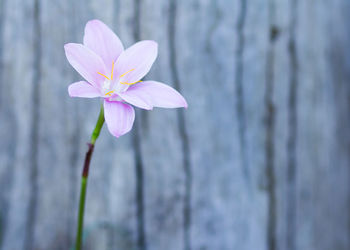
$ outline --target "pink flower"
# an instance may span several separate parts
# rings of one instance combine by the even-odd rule
[[[68,88],[69,95],[72,97],[80,97],[87,98],[102,97],[104,101],[104,108],[105,120],[109,130],[114,136],[118,137],[130,131],[132,127],[135,117],[135,112],[131,104],[137,107],[150,110],[154,107],[171,108],[187,107],[187,103],[183,96],[174,89],[162,83],[154,81],[140,81],[149,71],[157,56],[158,50],[158,46],[156,42],[147,40],[138,42],[132,46],[125,50],[120,40],[115,33],[111,30],[102,22],[98,20],[92,20],[86,24],[83,44],[69,43],[64,46],[66,56],[69,62],[73,67],[86,81],[81,81],[71,84]]]

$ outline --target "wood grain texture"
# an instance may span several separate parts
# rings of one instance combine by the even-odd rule
[[[350,20],[350,5],[347,0],[322,1],[302,0],[92,0],[84,1],[0,0],[0,168],[0,250],[70,249],[74,244],[80,175],[86,146],[98,114],[100,100],[68,98],[67,85],[82,78],[68,65],[62,46],[68,42],[82,42],[84,26],[89,19],[101,19],[116,32],[127,48],[137,40],[154,39],[159,43],[159,58],[146,78],[164,82],[179,90],[189,102],[189,109],[138,111],[133,131],[117,140],[104,128],[97,143],[91,165],[87,194],[84,249],[177,250],[345,250],[350,248],[350,169],[350,112],[350,31],[347,24]]]

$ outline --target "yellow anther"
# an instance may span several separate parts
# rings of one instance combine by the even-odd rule
[[[120,78],[124,76],[128,73],[136,69],[132,69],[128,71],[121,75]]]
[[[107,76],[99,72],[96,72],[101,75],[107,79],[110,80]]]
[[[108,92],[104,95],[108,95],[111,96],[111,95],[114,91],[113,90]]]
[[[133,83],[121,82],[120,81],[121,84],[132,85],[143,81],[137,81]]]

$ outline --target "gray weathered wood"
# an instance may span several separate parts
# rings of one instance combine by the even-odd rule
[[[116,32],[127,47],[138,40],[153,39],[159,43],[159,57],[146,78],[164,82],[179,90],[187,99],[190,108],[183,110],[168,110],[138,111],[133,131],[117,140],[104,128],[98,141],[92,162],[87,195],[84,249],[195,250],[332,250],[350,249],[349,199],[350,129],[350,29],[350,5],[347,0],[322,1],[302,0],[117,0],[89,1],[0,0],[0,160],[0,249],[70,249],[74,244],[81,167],[88,140],[98,114],[100,100],[70,98],[67,93],[67,85],[82,78],[68,65],[62,46],[68,42],[82,42],[84,26],[89,19],[101,19]]]

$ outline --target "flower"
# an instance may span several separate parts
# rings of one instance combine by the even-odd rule
[[[130,104],[140,108],[150,110],[154,107],[171,108],[187,107],[187,103],[183,96],[174,89],[162,83],[154,81],[140,81],[149,71],[157,56],[158,50],[158,44],[154,41],[146,40],[135,43],[134,45],[125,50],[120,40],[114,32],[102,22],[98,20],[91,20],[86,24],[83,44],[69,43],[64,46],[66,56],[69,62],[73,67],[86,81],[75,82],[68,87],[68,92],[71,97],[80,97],[87,98],[102,97],[104,102],[104,112],[105,118],[108,128],[112,135],[118,137],[130,131],[132,127],[135,117],[135,113],[134,109]]]

